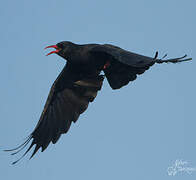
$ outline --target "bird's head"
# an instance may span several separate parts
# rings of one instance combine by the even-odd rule
[[[55,53],[56,54],[57,54],[65,59],[67,59],[68,60],[73,50],[74,50],[75,44],[71,42],[67,41],[64,41],[60,42],[55,45],[51,45],[46,47],[45,49],[50,48],[56,48],[54,49],[56,50],[52,51],[45,56],[47,56]]]

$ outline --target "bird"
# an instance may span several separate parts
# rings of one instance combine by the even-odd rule
[[[51,88],[46,102],[43,111],[37,124],[33,131],[21,145],[13,149],[9,149],[4,151],[12,151],[12,155],[19,153],[22,150],[31,142],[31,144],[20,158],[11,164],[15,164],[23,158],[35,144],[33,152],[30,157],[30,160],[40,148],[42,152],[47,148],[50,143],[55,144],[59,139],[61,135],[67,133],[72,123],[76,122],[81,114],[88,108],[89,103],[93,102],[97,95],[98,91],[100,91],[102,87],[103,81],[106,78],[110,86],[114,90],[119,89],[126,85],[130,82],[136,80],[137,76],[142,74],[152,66],[155,64],[170,63],[178,63],[192,60],[192,58],[187,58],[187,55],[177,58],[165,59],[167,55],[166,53],[162,58],[158,59],[158,52],[156,52],[154,57],[148,57],[131,52],[110,44],[78,44],[68,41],[63,41],[54,45],[48,46],[44,49],[52,48],[56,49],[48,53],[47,55],[56,54],[66,60],[66,64],[62,71],[54,82]]]

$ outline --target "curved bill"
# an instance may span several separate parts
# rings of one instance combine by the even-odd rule
[[[55,48],[56,50],[51,52],[46,55],[46,56],[50,55],[54,53],[57,53],[61,50],[55,45],[50,45],[52,46],[48,46],[43,49],[51,48]]]

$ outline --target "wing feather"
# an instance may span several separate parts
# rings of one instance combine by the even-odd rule
[[[22,157],[13,163],[14,164],[16,163],[29,152],[31,148],[35,145],[34,150],[30,158],[32,158],[40,148],[42,148],[42,152],[46,149],[51,141],[54,145],[58,141],[62,133],[67,133],[70,127],[72,122],[76,122],[80,115],[87,109],[89,102],[93,101],[97,94],[97,91],[101,90],[102,84],[105,76],[99,75],[94,76],[96,77],[84,78],[79,77],[75,73],[70,70],[70,65],[66,65],[52,86],[47,100],[40,118],[34,130],[30,135],[26,141],[21,145],[16,148],[9,150],[5,151],[18,151],[12,154],[15,154],[19,152],[32,140],[31,144]],[[73,66],[71,68],[73,71]]]
[[[109,61],[110,66],[103,70],[105,74],[108,81],[110,85],[113,89],[118,89],[126,85],[131,81],[134,81],[137,77],[137,75],[139,75],[143,73],[147,70],[148,70],[150,66],[154,65],[156,63],[177,63],[191,60],[191,58],[183,59],[187,57],[186,56],[186,55],[179,58],[168,59],[162,60],[168,55],[166,55],[161,59],[157,59],[158,55],[157,51],[154,57],[149,57],[137,54],[123,49],[119,47],[108,44],[103,44],[105,45],[99,45],[95,46],[90,50],[91,54],[93,54],[100,57],[101,58],[105,58],[106,63],[107,62]]]
[[[99,45],[94,47],[91,51],[93,53],[106,53],[106,54],[111,56],[114,59],[124,64],[134,67],[141,67],[148,66],[155,63],[155,58],[153,58],[137,54],[123,49],[119,47],[108,44],[103,44],[105,45]]]

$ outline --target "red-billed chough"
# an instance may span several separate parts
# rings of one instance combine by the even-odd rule
[[[54,45],[45,48],[55,48],[55,50],[47,54],[48,55],[55,53],[67,60],[66,66],[64,68],[53,84],[39,121],[36,127],[23,144],[14,149],[5,151],[17,151],[11,154],[15,154],[19,152],[32,140],[31,144],[22,157],[13,163],[14,164],[27,154],[34,144],[35,148],[31,156],[32,158],[40,147],[44,151],[51,141],[54,145],[63,133],[67,133],[72,122],[76,122],[80,115],[87,109],[89,102],[93,101],[97,95],[97,93],[101,88],[105,76],[112,89],[118,89],[126,85],[131,81],[134,81],[137,77],[137,75],[144,73],[151,66],[157,63],[177,63],[191,60],[191,58],[186,58],[187,54],[180,58],[164,59],[166,55],[161,59],[158,59],[158,53],[157,51],[154,58],[148,57],[127,51],[119,47],[108,44],[101,45],[97,44],[91,44],[79,45],[68,41],[64,41]],[[103,71],[105,75],[100,75],[101,71]]]

